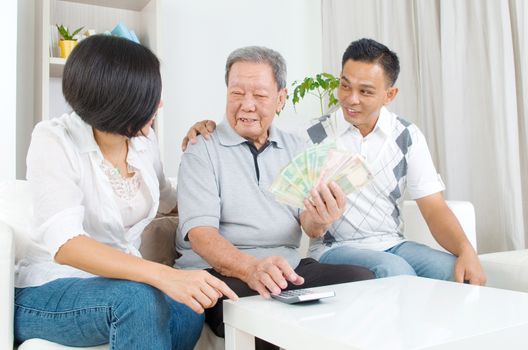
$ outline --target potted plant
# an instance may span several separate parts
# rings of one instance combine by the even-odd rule
[[[340,79],[331,74],[323,72],[315,75],[315,77],[309,76],[304,78],[301,82],[295,81],[292,85],[294,88],[292,102],[295,110],[295,105],[301,101],[306,95],[312,95],[318,98],[320,108],[321,116],[328,114],[331,108],[340,104],[334,94],[335,89],[339,86]],[[325,109],[325,98],[328,102]]]
[[[60,54],[62,58],[67,58],[77,43],[77,40],[73,38],[85,27],[81,27],[70,33],[67,27],[61,24],[60,26],[56,24],[59,34],[61,38],[59,42]]]
[[[337,110],[339,105],[339,101],[334,94],[340,83],[340,79],[329,73],[324,73],[315,74],[315,77],[310,76],[306,77],[300,82],[295,81],[292,85],[294,88],[292,102],[295,110],[295,105],[307,95],[313,95],[319,100],[320,112],[320,117],[315,119],[313,125],[307,129],[308,136],[314,144],[320,143],[330,135],[335,136],[336,128],[336,122],[335,118],[330,118],[331,113]]]

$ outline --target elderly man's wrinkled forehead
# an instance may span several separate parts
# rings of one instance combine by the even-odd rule
[[[286,79],[287,73],[286,62],[283,56],[278,52],[269,48],[261,46],[249,46],[245,47],[242,47],[235,50],[228,56],[225,67],[225,81],[227,86],[230,78],[230,73],[232,66],[238,62],[251,62],[269,65],[271,68],[274,80],[279,90],[280,90],[286,87]]]
[[[269,87],[270,82],[273,82],[274,87],[280,90],[279,84],[276,79],[273,69],[270,63],[266,62],[251,61],[243,60],[245,61],[240,60],[232,64],[226,79],[227,86],[231,87],[238,84],[250,84],[258,87],[260,85],[265,85]],[[233,71],[237,75],[234,77]]]

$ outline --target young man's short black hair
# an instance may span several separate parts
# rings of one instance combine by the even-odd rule
[[[349,60],[379,64],[383,69],[387,77],[390,86],[394,85],[398,77],[400,69],[399,60],[396,54],[384,45],[372,39],[363,38],[363,39],[358,40],[351,43],[343,54],[342,63],[342,67],[344,67],[345,63]]]
[[[67,61],[64,70],[62,84],[63,93],[66,100],[77,114],[88,124],[101,131],[123,135],[129,137],[136,136],[157,111],[160,102],[162,86],[158,59],[148,48],[123,38],[101,35],[96,35],[87,38],[80,42],[72,52]]]

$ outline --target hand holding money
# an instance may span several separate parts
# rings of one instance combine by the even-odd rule
[[[330,182],[329,184],[321,183],[310,192],[311,197],[304,200],[305,210],[301,215],[301,222],[305,231],[309,236],[314,238],[322,235],[327,231],[328,227],[342,216],[346,207],[346,195],[335,182]]]
[[[319,184],[323,184],[327,185],[334,181],[341,189],[345,195],[353,192],[369,183],[373,177],[362,157],[351,152],[337,149],[334,143],[320,144],[311,147],[302,153],[298,155],[283,169],[270,188],[271,191],[279,202],[295,207],[305,209],[305,199],[312,197],[313,204],[313,196],[310,191]]]

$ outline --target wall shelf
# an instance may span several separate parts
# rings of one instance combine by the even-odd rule
[[[131,10],[136,11],[141,11],[145,6],[149,4],[150,0],[63,0],[66,1],[73,2],[105,7],[123,9]]]
[[[129,29],[134,31],[142,44],[148,47],[155,53],[159,55],[160,42],[159,29],[160,0],[37,0],[36,5],[36,26],[40,34],[36,39],[36,59],[35,122],[59,116],[71,110],[62,97],[61,78],[66,60],[55,56],[58,55],[58,48],[50,44],[53,32],[56,24],[63,24],[70,28],[84,27],[84,30],[93,29],[98,33],[112,30],[119,22],[123,22]]]
[[[58,57],[50,57],[49,60],[49,67],[50,77],[58,77],[58,78],[62,77],[63,70],[66,62],[66,59]]]

